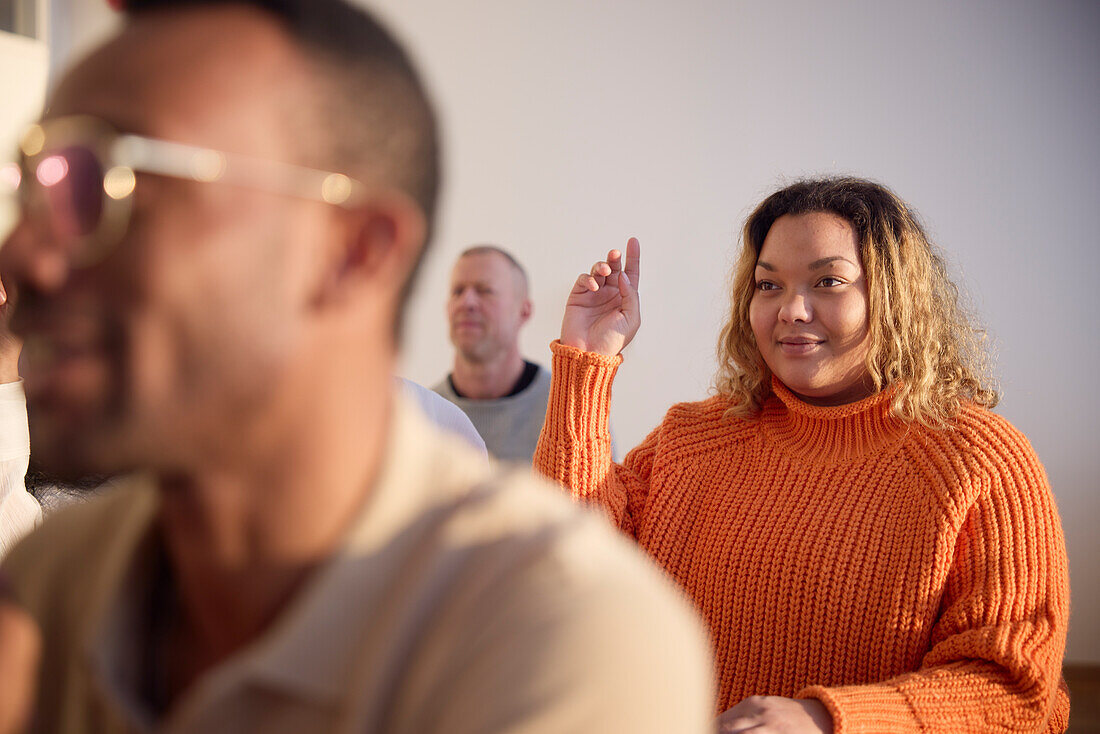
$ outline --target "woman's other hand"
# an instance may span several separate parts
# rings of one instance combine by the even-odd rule
[[[773,696],[753,696],[743,700],[720,715],[716,721],[718,734],[736,734],[750,731],[754,734],[833,734],[833,725],[831,715],[822,703],[813,699],[795,699]]]
[[[566,345],[610,356],[618,355],[634,337],[640,325],[640,313],[638,291],[640,248],[637,238],[631,238],[627,243],[625,261],[620,250],[610,250],[606,260],[597,262],[589,272],[579,276],[568,298],[562,323],[561,342]]]

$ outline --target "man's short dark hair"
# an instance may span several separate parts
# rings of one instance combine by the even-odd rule
[[[320,109],[307,116],[328,139],[323,161],[302,161],[310,165],[327,168],[405,191],[420,205],[427,219],[430,238],[440,180],[440,151],[435,113],[419,75],[403,47],[385,27],[367,11],[342,0],[128,0],[125,12],[133,18],[152,12],[233,5],[260,10],[277,19],[309,59],[319,63]],[[406,297],[414,279],[411,275],[405,289]]]

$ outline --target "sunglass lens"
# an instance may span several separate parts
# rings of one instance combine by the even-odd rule
[[[94,233],[100,221],[103,205],[103,173],[102,166],[94,152],[82,146],[69,146],[46,154],[38,159],[34,173],[49,209],[55,234],[62,238],[84,237]]]

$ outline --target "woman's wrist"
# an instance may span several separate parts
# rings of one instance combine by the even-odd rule
[[[616,368],[623,362],[622,354],[608,355],[602,352],[568,344],[558,338],[550,343],[552,354],[583,361],[588,364]]]

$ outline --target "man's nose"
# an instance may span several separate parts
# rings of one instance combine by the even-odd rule
[[[471,288],[463,288],[459,294],[459,304],[465,307],[471,307],[476,306],[478,301],[475,289]]]
[[[792,291],[785,295],[780,309],[779,318],[786,323],[807,322],[811,321],[813,317],[812,307],[809,298],[803,293],[796,291]]]

